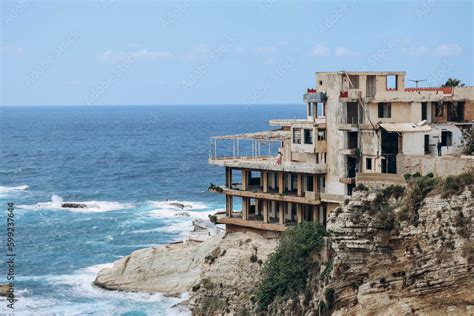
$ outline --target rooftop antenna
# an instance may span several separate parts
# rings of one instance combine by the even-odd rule
[[[418,87],[418,83],[420,82],[427,81],[427,79],[423,79],[421,80],[408,80],[414,82],[415,82],[416,86],[417,89]]]

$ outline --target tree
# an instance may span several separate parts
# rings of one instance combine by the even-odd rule
[[[461,83],[461,80],[455,78],[451,78],[451,76],[442,87],[462,87],[466,85],[463,83]]]

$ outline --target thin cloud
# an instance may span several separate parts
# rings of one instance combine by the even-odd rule
[[[129,51],[130,52],[108,50],[102,53],[99,57],[99,61],[104,62],[108,62],[115,63],[129,58],[138,61],[151,61],[168,60],[174,57],[172,53],[168,51],[153,51],[145,49],[139,49],[141,50]]]
[[[189,52],[185,54],[184,55],[184,59],[188,61],[194,61],[201,60],[209,58],[211,51],[211,50],[207,44],[197,44],[199,45],[192,46]]]
[[[265,55],[270,55],[277,54],[279,50],[276,46],[263,46],[261,47],[257,47],[253,50],[256,54]]]
[[[0,49],[0,55],[9,56],[16,56],[21,55],[24,53],[23,49],[19,47],[9,46],[1,46]]]
[[[458,55],[462,53],[463,51],[462,47],[456,44],[442,44],[435,47],[430,48],[424,45],[413,46],[404,48],[403,47],[402,52],[408,55],[413,56],[429,56],[429,55],[441,57],[449,57]]]
[[[310,52],[310,55],[313,56],[319,57],[330,56],[331,54],[331,50],[329,47],[321,45],[319,45],[314,47],[313,47]]]
[[[340,57],[353,56],[358,55],[358,53],[348,48],[344,47],[336,47],[334,51],[335,56]]]

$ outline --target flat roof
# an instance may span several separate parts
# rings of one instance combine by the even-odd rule
[[[253,133],[237,134],[233,135],[215,136],[211,139],[222,140],[233,140],[231,139],[240,140],[281,140],[290,139],[291,135],[290,131],[278,130],[272,131],[265,131]]]

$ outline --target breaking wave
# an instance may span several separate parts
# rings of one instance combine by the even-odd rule
[[[131,208],[134,206],[132,204],[109,201],[94,201],[96,200],[88,201],[65,201],[59,195],[53,194],[50,202],[41,202],[31,205],[18,205],[18,208],[31,210],[38,209],[66,210],[68,211],[82,213],[95,213],[113,211]],[[63,207],[64,203],[73,204],[77,204],[81,207]]]
[[[17,192],[26,190],[30,187],[27,185],[21,185],[19,186],[10,187],[6,186],[0,186],[0,194],[7,194],[13,192]]]

